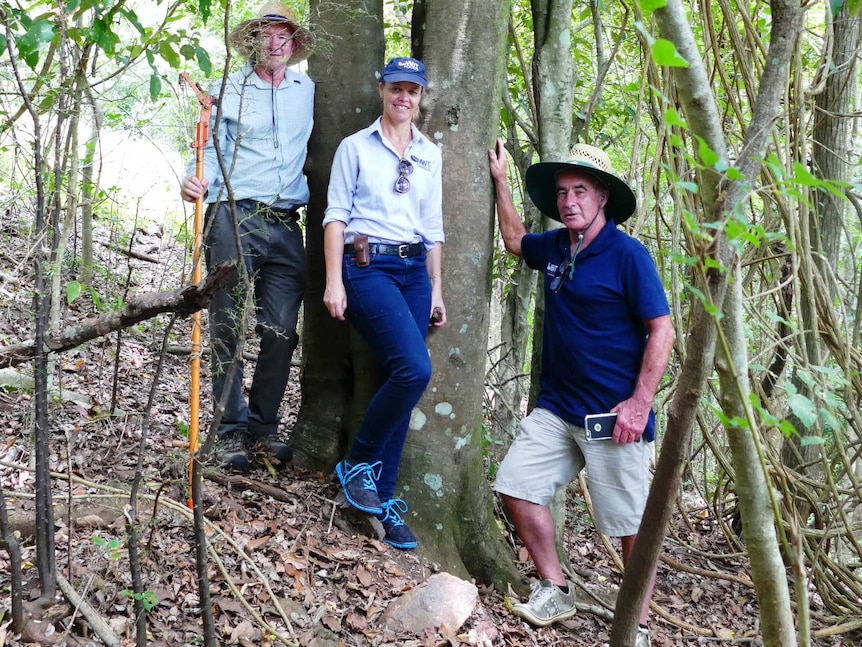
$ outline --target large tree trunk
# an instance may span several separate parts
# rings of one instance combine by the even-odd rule
[[[380,113],[380,101],[375,73],[384,63],[383,13],[382,0],[366,0],[352,5],[330,0],[312,0],[310,10],[312,31],[321,34],[309,62],[309,73],[316,83],[315,108],[315,126],[309,145],[308,181],[311,194],[307,212],[306,232],[308,280],[305,296],[302,343],[302,405],[291,438],[297,464],[330,472],[345,452],[350,435],[358,428],[355,402],[366,401],[362,384],[375,381],[373,365],[359,344],[351,359],[351,337],[348,324],[333,319],[323,305],[325,278],[322,225],[331,165],[335,150],[343,138],[369,125]],[[344,52],[350,52],[350,64],[345,64]],[[353,395],[356,388],[361,396]]]
[[[434,375],[425,396],[415,409],[402,463],[400,486],[411,493],[409,522],[419,538],[422,552],[452,572],[500,584],[518,579],[510,553],[493,518],[491,492],[484,477],[482,457],[482,398],[487,348],[493,202],[486,150],[493,144],[498,115],[508,3],[495,0],[481,0],[464,5],[456,0],[428,0],[416,6],[423,16],[424,32],[413,31],[431,80],[426,103],[426,117],[421,128],[441,146],[443,154],[444,226],[447,233],[443,265],[443,282],[448,321],[445,327],[432,331],[430,344]]]
[[[532,83],[536,106],[536,134],[540,161],[554,161],[567,159],[573,126],[574,62],[571,53],[572,0],[530,0],[534,29],[534,47]],[[544,304],[544,294],[542,290],[537,290],[535,301],[534,330],[529,401],[531,408],[537,399],[541,372],[541,353],[543,338]],[[542,230],[547,230],[558,226],[555,222],[541,215]],[[562,502],[558,496],[558,505]]]

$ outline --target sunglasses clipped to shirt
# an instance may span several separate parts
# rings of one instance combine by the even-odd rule
[[[558,271],[550,283],[550,288],[555,294],[559,292],[563,284],[566,279],[571,280],[574,274],[576,257],[580,251],[583,239],[583,233],[580,233],[578,239],[575,251],[569,257],[563,265],[559,266]]]
[[[410,183],[408,177],[414,170],[411,162],[405,158],[400,159],[398,168],[399,174],[394,186],[395,191],[400,194],[404,194],[408,192],[410,188]]]

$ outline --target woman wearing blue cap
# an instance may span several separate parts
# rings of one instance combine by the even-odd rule
[[[347,501],[358,510],[377,516],[385,530],[384,541],[399,549],[414,549],[418,542],[401,517],[408,510],[405,501],[394,498],[395,483],[412,410],[424,392],[432,372],[425,341],[429,324],[440,327],[447,321],[441,286],[441,264],[443,243],[441,154],[437,146],[413,125],[427,80],[424,65],[414,58],[394,58],[383,68],[378,85],[384,113],[373,124],[341,141],[334,158],[328,192],[328,204],[323,224],[326,267],[325,305],[334,319],[348,319],[367,343],[384,370],[385,380],[370,402],[360,430],[346,458],[335,467]]]

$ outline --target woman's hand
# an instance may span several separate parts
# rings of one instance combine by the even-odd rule
[[[433,248],[427,252],[427,256],[426,265],[431,286],[431,311],[429,317],[429,325],[440,328],[446,323],[446,311],[442,296],[442,243],[437,242]]]
[[[332,317],[343,321],[345,318],[344,314],[347,307],[347,297],[343,282],[339,281],[327,281],[323,300],[326,307]]]
[[[340,221],[334,221],[327,224],[324,230],[324,253],[326,273],[325,290],[323,300],[326,307],[332,317],[338,320],[344,320],[347,306],[347,298],[342,276],[342,269],[345,223]]]
[[[429,325],[439,328],[443,326],[446,322],[446,310],[442,298],[432,298],[432,305]]]

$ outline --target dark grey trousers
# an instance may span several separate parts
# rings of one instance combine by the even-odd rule
[[[218,434],[222,435],[241,430],[257,437],[275,435],[279,420],[279,410],[289,376],[292,355],[298,343],[296,325],[305,287],[305,251],[299,224],[260,208],[260,204],[252,200],[237,201],[237,222],[244,261],[254,292],[254,303],[257,323],[255,329],[260,337],[260,351],[247,404],[242,393],[243,372],[241,355],[232,380],[225,380],[235,356],[244,320],[243,306],[246,299],[238,278],[215,294],[209,309],[213,402],[215,408],[225,388],[228,395]],[[208,207],[205,257],[207,268],[238,257],[233,220],[228,203],[222,202]]]

